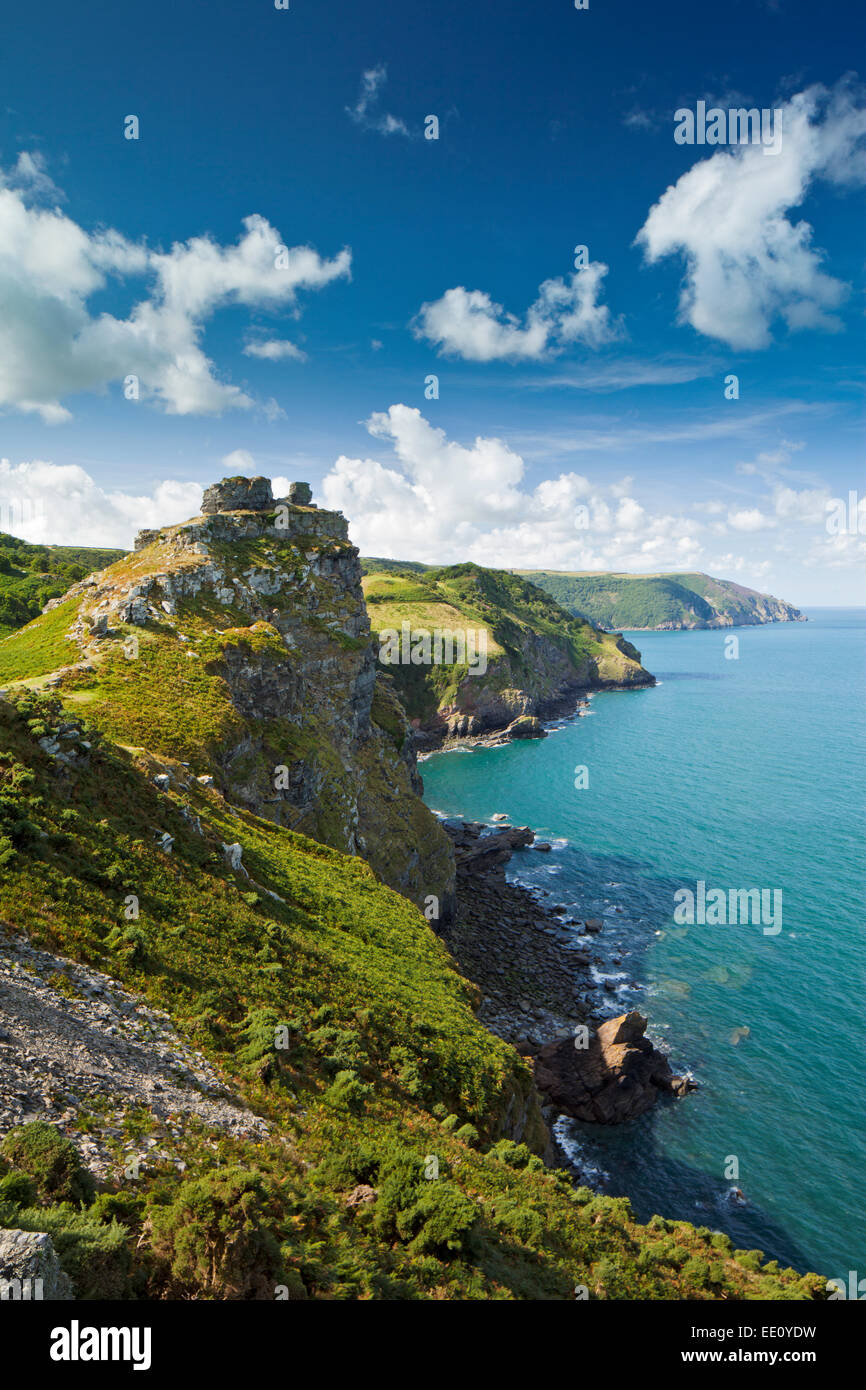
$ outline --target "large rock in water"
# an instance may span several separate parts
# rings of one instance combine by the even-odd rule
[[[666,1058],[644,1037],[647,1021],[636,1010],[601,1024],[585,1049],[578,1049],[572,1036],[550,1043],[541,1050],[536,1061],[536,1084],[560,1110],[576,1119],[603,1124],[615,1124],[635,1118],[652,1107],[660,1092],[680,1096],[695,1088],[695,1083],[685,1078],[674,1076]]]
[[[224,479],[206,488],[203,495],[202,514],[213,514],[238,511],[267,511],[273,507],[273,497],[271,483],[268,478],[260,476],[249,478],[238,476]]]
[[[0,1229],[0,1300],[32,1300],[55,1301],[69,1300],[74,1297],[72,1285],[60,1265],[49,1234],[12,1229]]]

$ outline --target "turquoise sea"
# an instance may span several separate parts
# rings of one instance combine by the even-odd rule
[[[701,1089],[622,1128],[564,1124],[563,1137],[600,1191],[628,1195],[642,1220],[657,1212],[728,1232],[736,1245],[830,1277],[866,1276],[866,1002],[866,609],[813,609],[807,623],[713,631],[628,634],[659,683],[650,690],[596,694],[589,715],[560,722],[544,740],[435,755],[423,764],[426,801],[436,811],[484,821],[500,811],[554,843],[553,854],[519,853],[510,861],[509,876],[588,916],[603,916],[607,926],[597,942],[605,963],[596,978],[612,980],[616,994],[599,994],[611,1016],[634,1006],[649,1016],[649,1033],[669,1054],[674,1070],[691,1072]],[[782,930],[766,936],[759,925],[675,925],[674,892],[702,881],[712,887],[782,889]],[[739,659],[725,659],[726,638],[739,638]],[[589,787],[575,789],[576,768],[587,767]]]

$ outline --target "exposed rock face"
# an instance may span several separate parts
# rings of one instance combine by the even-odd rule
[[[0,1300],[29,1300],[58,1301],[69,1300],[74,1297],[71,1283],[60,1265],[49,1234],[12,1229],[0,1229]]]
[[[652,1107],[661,1092],[680,1096],[696,1087],[689,1079],[674,1076],[666,1059],[644,1036],[647,1022],[636,1010],[600,1025],[586,1049],[577,1048],[575,1038],[560,1039],[542,1048],[536,1063],[536,1084],[560,1110],[576,1119],[603,1124],[616,1124],[635,1118]]]
[[[312,496],[311,489],[308,483],[304,482],[294,482],[290,484],[286,500],[291,504],[299,506],[312,506]]]
[[[204,661],[206,672],[220,682],[213,695],[225,704],[226,717],[197,775],[209,776],[228,799],[262,817],[367,859],[382,880],[422,905],[434,895],[444,918],[454,909],[454,863],[449,841],[419,798],[421,788],[410,727],[386,677],[378,678],[357,550],[349,544],[347,520],[340,514],[281,499],[274,504],[268,479],[227,479],[206,490],[204,514],[184,524],[141,532],[134,555],[103,571],[97,583],[75,585],[69,592],[82,600],[70,634],[97,670],[102,660],[115,660],[131,626],[143,650],[181,650],[186,659]],[[146,745],[159,755],[177,756],[171,745],[159,746],[159,730],[154,728]],[[295,496],[308,498],[307,485],[296,485]],[[99,703],[88,709],[98,723]]]
[[[238,477],[226,478],[205,489],[202,506],[202,514],[209,514],[250,510],[255,511],[266,511],[274,505],[270,480],[260,476],[252,478]]]
[[[486,675],[468,675],[462,679],[453,698],[422,724],[418,734],[419,747],[427,749],[457,740],[482,738],[485,742],[502,742],[546,736],[541,721],[567,716],[586,703],[583,697],[589,689],[638,688],[654,684],[654,678],[640,665],[638,652],[623,638],[617,639],[609,653],[588,658],[578,671],[559,644],[542,634],[524,630],[520,635],[519,660],[507,654],[490,657]]]

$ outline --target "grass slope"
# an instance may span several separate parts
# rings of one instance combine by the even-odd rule
[[[462,979],[418,909],[378,882],[366,864],[232,808],[172,762],[170,790],[157,792],[150,755],[135,756],[90,731],[91,751],[61,765],[38,742],[69,729],[58,698],[21,691],[0,710],[0,918],[42,946],[105,970],[170,1014],[180,1033],[214,1062],[251,1107],[271,1120],[271,1136],[254,1144],[188,1128],[172,1142],[187,1171],[163,1164],[125,1177],[118,1148],[118,1177],[100,1195],[66,1201],[56,1184],[39,1199],[28,1172],[45,1188],[45,1144],[37,1129],[30,1145],[14,1134],[0,1148],[0,1225],[50,1231],[83,1297],[274,1298],[277,1286],[293,1299],[571,1299],[578,1284],[593,1298],[816,1298],[822,1281],[764,1265],[760,1252],[733,1252],[726,1237],[660,1218],[638,1226],[626,1200],[596,1197],[532,1155],[543,1140],[527,1067],[510,1047],[488,1033],[473,1017],[474,988]],[[528,1146],[503,1138],[511,1116],[529,1115]],[[249,877],[230,869],[223,846],[240,842]],[[128,1116],[127,1127],[145,1136],[156,1122],[145,1113]],[[127,922],[124,907],[132,893],[139,900],[139,920]],[[158,846],[165,831],[174,838],[170,854]],[[53,1164],[74,1174],[74,1161]],[[289,1046],[275,1045],[282,1027]]]
[[[373,629],[380,633],[388,629],[399,631],[404,620],[414,629],[486,630],[489,663],[495,668],[487,683],[496,683],[495,658],[507,657],[506,682],[532,688],[538,674],[526,654],[526,643],[534,634],[547,639],[562,652],[578,679],[596,666],[603,678],[616,679],[616,668],[624,655],[639,662],[639,654],[626,643],[618,649],[614,638],[566,611],[541,588],[510,571],[489,570],[470,563],[441,568],[411,568],[402,562],[364,561],[363,587]],[[425,720],[454,698],[467,672],[466,666],[444,664],[437,667],[388,666],[411,717]]]

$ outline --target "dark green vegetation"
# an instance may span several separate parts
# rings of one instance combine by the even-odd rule
[[[641,575],[596,573],[579,573],[536,570],[517,572],[541,587],[570,612],[617,631],[625,629],[700,628],[799,620],[799,610],[779,600],[726,580],[718,580],[701,573]]]
[[[45,948],[100,968],[169,1013],[181,1035],[217,1066],[246,1104],[271,1122],[265,1140],[233,1139],[190,1120],[179,1137],[157,1136],[184,1164],[144,1165],[137,1179],[124,1174],[119,1144],[116,1178],[95,1195],[68,1143],[35,1124],[6,1136],[0,1161],[0,1225],[49,1231],[79,1297],[363,1299],[572,1299],[579,1284],[594,1298],[821,1298],[822,1280],[762,1266],[760,1252],[732,1251],[728,1238],[660,1217],[638,1226],[625,1199],[598,1198],[540,1160],[545,1141],[529,1070],[514,1050],[487,1032],[474,1018],[475,989],[458,975],[443,945],[413,904],[379,882],[365,863],[232,806],[172,761],[169,790],[156,790],[152,762],[88,730],[89,752],[64,765],[39,746],[71,721],[57,698],[22,690],[0,701],[0,918]],[[249,877],[230,868],[223,845],[240,843]],[[147,1111],[128,1118],[139,1137],[155,1132],[157,1122]],[[140,920],[125,922],[124,899],[132,892],[140,901]],[[457,575],[477,604],[485,599],[470,575]],[[174,837],[170,854],[159,847],[164,832]]]
[[[117,550],[32,544],[0,531],[0,637],[22,626],[37,616],[48,601],[65,593],[70,585],[119,558],[124,553]]]
[[[460,703],[461,695],[475,697],[482,686],[489,691],[526,690],[544,700],[566,679],[588,688],[607,684],[640,682],[640,655],[631,645],[568,613],[541,588],[510,571],[490,570],[469,562],[439,569],[393,562],[364,560],[364,592],[374,632],[399,631],[406,620],[414,630],[487,630],[488,671],[460,690],[468,675],[467,663],[426,666],[387,665],[410,716],[428,722],[441,708]]]

